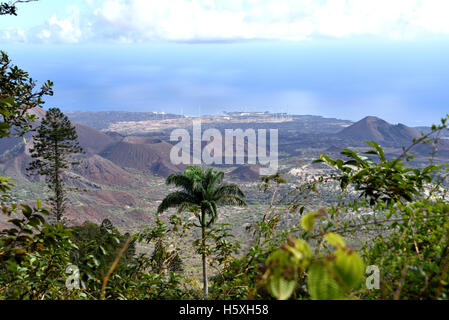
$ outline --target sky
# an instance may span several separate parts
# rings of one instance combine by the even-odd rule
[[[55,95],[46,99],[46,107],[58,106],[63,110],[161,111],[191,115],[221,113],[225,111],[264,111],[319,115],[357,121],[367,115],[378,116],[390,122],[417,126],[434,124],[449,111],[449,57],[449,0],[397,0],[393,1],[337,0],[167,0],[163,1],[151,0],[41,0],[18,5],[18,16],[0,16],[0,49],[6,51],[14,63],[29,72],[38,84],[50,78],[55,84]]]

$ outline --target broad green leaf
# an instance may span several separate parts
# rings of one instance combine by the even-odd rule
[[[294,257],[299,266],[304,269],[307,267],[312,257],[312,251],[309,245],[304,240],[300,239],[296,239],[294,242],[294,246],[286,246],[286,248]]]
[[[326,269],[324,265],[320,263],[315,263],[309,269],[307,282],[308,284],[308,289],[312,300],[333,300],[340,299],[344,298],[344,291],[330,273]]]
[[[271,295],[272,295],[279,300],[285,300],[289,298],[293,292],[295,288],[296,284],[296,280],[287,280],[281,276],[277,276],[272,276],[268,284],[268,288]]]
[[[303,216],[300,221],[301,225],[304,229],[305,230],[309,232],[313,230],[315,223],[316,217],[316,213],[312,212],[313,213],[309,213]]]
[[[339,235],[335,233],[331,232],[324,235],[324,239],[330,244],[336,248],[345,247],[346,247],[346,244],[343,238]]]
[[[349,253],[343,250],[336,250],[336,259],[333,265],[335,271],[345,284],[349,288],[356,288],[360,285],[363,280],[364,274],[364,264],[362,260],[356,252]]]
[[[302,239],[296,239],[295,242],[295,249],[300,252],[303,256],[305,258],[311,258],[312,256],[312,251],[310,247],[307,242]]]
[[[21,205],[23,209],[22,210],[23,215],[28,218],[29,218],[32,213],[32,208],[30,206],[22,204],[23,205]]]

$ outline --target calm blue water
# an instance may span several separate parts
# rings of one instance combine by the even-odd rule
[[[49,79],[55,81],[55,96],[47,99],[49,106],[58,106],[65,110],[102,110],[163,111],[196,115],[238,110],[255,111],[279,111],[300,114],[312,114],[357,120],[367,115],[379,116],[391,122],[400,122],[412,125],[427,125],[438,120],[449,111],[449,89],[449,41],[440,40],[400,42],[356,39],[340,40],[326,39],[302,42],[186,43],[154,43],[150,45],[22,45],[2,45],[16,64],[25,69],[38,81]]]

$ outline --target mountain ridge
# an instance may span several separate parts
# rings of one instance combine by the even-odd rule
[[[419,132],[412,128],[400,123],[395,125],[391,124],[380,118],[373,116],[367,116],[337,133],[337,136],[344,138],[373,141],[390,145],[400,145],[410,143],[415,138],[419,138],[420,136]]]

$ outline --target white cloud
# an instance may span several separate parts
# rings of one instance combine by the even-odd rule
[[[142,0],[106,0],[94,12],[95,29],[103,36],[114,39],[121,38],[129,41],[164,40],[187,41],[228,41],[250,39],[277,39],[298,40],[309,39],[317,36],[334,37],[342,37],[354,35],[371,35],[398,38],[409,38],[425,33],[449,33],[449,19],[445,16],[449,8],[449,2],[445,0],[387,0],[329,0],[325,1],[299,0],[294,1],[282,0],[243,1],[239,0],[194,0],[190,1],[178,0],[152,1]]]
[[[78,43],[82,39],[83,33],[81,29],[80,18],[80,13],[78,8],[74,6],[71,6],[67,8],[68,17],[59,20],[55,13],[50,18],[45,25],[38,27],[31,31],[35,34],[35,40],[43,42],[74,43]]]
[[[0,39],[1,41],[10,42],[15,42],[22,43],[27,42],[27,36],[25,31],[21,28],[13,27],[11,27],[0,31]]]
[[[74,7],[69,8],[67,17],[59,18],[54,14],[44,25],[38,28],[37,37],[40,41],[51,41],[75,43],[87,39],[93,40],[104,39],[122,42],[141,42],[155,40],[182,41],[233,41],[258,39],[302,40],[317,37],[340,37],[368,35],[399,39],[407,39],[430,34],[449,34],[449,20],[446,15],[449,10],[449,1],[445,0],[286,0],[166,0],[162,1],[150,0],[85,0],[86,10],[80,25],[80,11]],[[13,30],[3,30],[3,40],[14,37]],[[21,40],[28,37],[21,36]],[[36,35],[36,30],[31,30]]]

